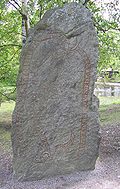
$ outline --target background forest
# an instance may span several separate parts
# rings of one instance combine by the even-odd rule
[[[28,30],[34,26],[42,17],[46,11],[50,9],[58,6],[62,7],[66,3],[74,1],[70,0],[1,0],[0,3],[0,102],[5,100],[9,100],[11,99],[15,100],[16,92],[16,80],[19,68],[19,58],[21,50],[24,45],[28,35]],[[98,71],[98,75],[102,75],[103,71],[111,68],[119,73],[115,76],[113,76],[112,81],[116,82],[120,82],[120,4],[119,0],[79,0],[78,2],[83,4],[90,9],[93,14],[94,25],[95,25],[98,34],[99,42],[99,56]]]

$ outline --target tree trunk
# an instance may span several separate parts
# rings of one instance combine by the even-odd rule
[[[28,31],[30,27],[28,13],[27,8],[27,4],[28,0],[22,0],[22,15],[23,13],[22,18],[22,44],[24,45],[26,41],[26,39],[28,36]]]

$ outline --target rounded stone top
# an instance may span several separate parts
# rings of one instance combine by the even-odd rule
[[[86,7],[79,3],[73,2],[74,3],[65,4],[64,7],[60,8],[55,8],[46,12],[41,21],[37,24],[36,29],[41,29],[49,27],[53,29],[59,30],[60,31],[66,34],[70,32],[76,28],[78,28],[85,24],[86,24],[92,21],[92,15],[91,13]]]

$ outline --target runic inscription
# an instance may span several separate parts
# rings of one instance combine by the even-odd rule
[[[84,74],[83,89],[82,97],[83,109],[83,115],[81,119],[80,137],[79,151],[80,150],[85,151],[87,147],[86,144],[86,139],[87,135],[86,137],[87,132],[88,116],[87,114],[89,110],[89,90],[91,78],[91,67],[89,58],[86,58],[84,64],[85,64],[84,69]]]

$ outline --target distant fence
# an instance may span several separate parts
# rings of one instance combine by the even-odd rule
[[[95,87],[94,94],[97,96],[113,96],[120,97],[120,83],[108,83],[97,82],[95,83]]]

